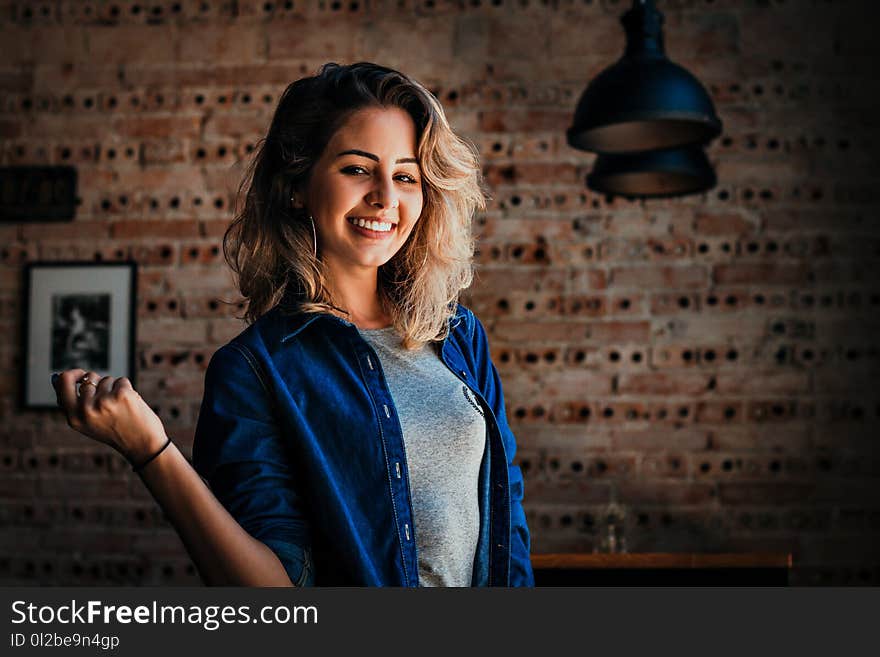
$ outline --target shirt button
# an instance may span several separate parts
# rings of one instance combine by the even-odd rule
[[[465,370],[461,370],[461,375],[465,378],[467,378],[467,372]]]

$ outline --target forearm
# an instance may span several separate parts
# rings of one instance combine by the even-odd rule
[[[140,476],[177,531],[206,584],[217,586],[293,586],[286,571],[277,556],[265,545],[248,534],[221,504],[173,442],[141,471]],[[143,453],[154,453],[166,442],[163,436],[153,441],[152,451],[146,449]],[[134,457],[134,463],[144,462]]]

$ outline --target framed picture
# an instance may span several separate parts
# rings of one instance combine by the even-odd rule
[[[24,265],[24,310],[20,407],[24,409],[38,409],[57,408],[55,392],[51,384],[51,373],[74,368],[94,371],[101,376],[128,377],[135,385],[136,301],[137,264],[133,262],[31,262]]]

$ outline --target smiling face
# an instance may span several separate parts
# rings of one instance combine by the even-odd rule
[[[406,241],[421,214],[423,203],[421,172],[416,157],[416,129],[411,117],[403,109],[393,108],[367,108],[355,112],[332,137],[311,172],[305,193],[305,206],[314,218],[322,262],[336,276],[376,269],[390,260]]]

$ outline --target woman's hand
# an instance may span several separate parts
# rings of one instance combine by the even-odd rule
[[[95,372],[77,369],[63,371],[53,382],[59,404],[66,414],[69,426],[79,432],[114,448],[132,463],[140,463],[162,446],[167,438],[162,422],[134,388],[128,378],[101,377]],[[85,376],[97,386],[82,382]]]

